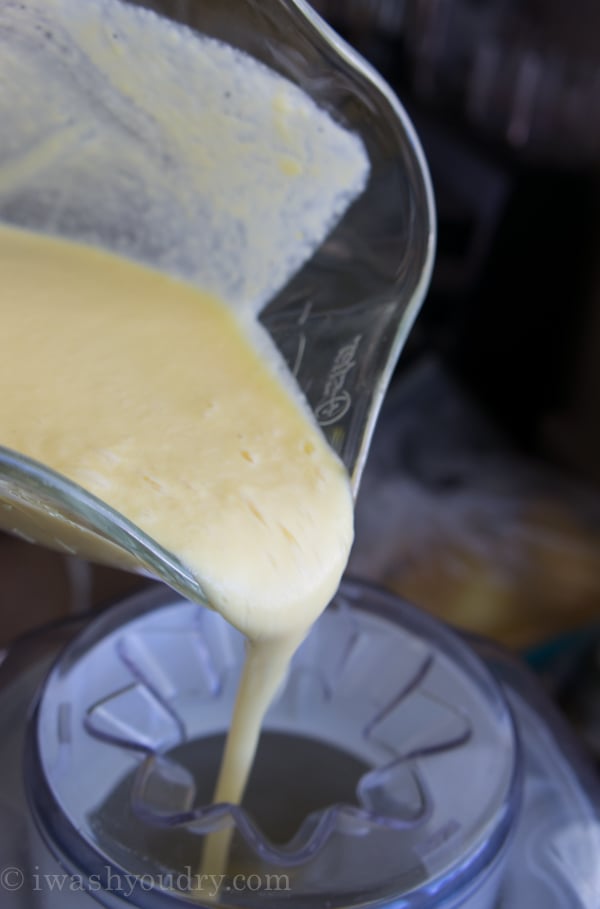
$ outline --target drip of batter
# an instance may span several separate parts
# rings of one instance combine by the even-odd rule
[[[336,591],[349,554],[353,533],[353,507],[348,474],[319,431],[302,400],[281,380],[277,365],[264,358],[268,345],[251,343],[259,328],[247,332],[228,307],[214,297],[156,271],[93,248],[9,228],[0,228],[0,321],[0,442],[5,446],[45,464],[102,499],[180,559],[199,580],[211,606],[248,637],[249,651],[215,799],[235,803],[241,799],[254,755],[263,717],[284,675],[292,653]],[[219,875],[227,862],[228,835],[208,839],[205,867]]]
[[[118,0],[25,0],[0,6],[0,216],[37,234],[1,227],[0,444],[42,462],[105,501],[180,560],[198,578],[209,604],[248,637],[248,656],[215,799],[235,803],[241,799],[265,713],[297,645],[336,591],[352,542],[352,502],[347,472],[328,446],[255,316],[312,254],[366,184],[370,165],[363,144],[296,86],[241,51]],[[220,874],[226,865],[229,833],[208,837],[204,862],[209,873]],[[57,526],[46,529],[25,502],[17,513],[24,533],[51,544]],[[59,534],[63,542],[94,558],[89,536],[66,524]],[[43,232],[77,238],[81,245],[38,235]],[[96,558],[123,556],[106,545]],[[16,506],[5,519],[14,527]]]

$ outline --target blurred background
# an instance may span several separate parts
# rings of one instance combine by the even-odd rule
[[[439,220],[439,240],[433,284],[385,403],[357,508],[357,539],[350,570],[374,579],[455,625],[493,638],[522,652],[595,751],[600,756],[600,48],[600,6],[593,0],[442,0],[315,0],[315,6],[390,82],[413,118],[431,169]]]
[[[438,210],[439,242],[432,287],[387,396],[357,506],[357,536],[349,572],[380,583],[458,627],[491,637],[523,654],[600,758],[600,41],[600,5],[594,0],[349,0],[314,0],[314,7],[385,76],[404,103],[416,127],[430,165]],[[0,647],[42,623],[101,606],[147,582],[51,553],[11,538],[0,538]]]

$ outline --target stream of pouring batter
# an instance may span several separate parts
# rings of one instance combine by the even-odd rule
[[[210,605],[249,638],[249,651],[215,799],[235,803],[242,797],[263,719],[297,645],[336,591],[349,554],[353,532],[353,506],[348,476],[303,405],[265,356],[266,346],[251,343],[258,329],[246,330],[223,303],[195,288],[150,269],[89,247],[0,227],[0,321],[0,437],[2,444],[45,464],[101,498],[185,563],[200,581]],[[228,834],[209,837],[204,867],[219,875],[227,863]]]
[[[0,444],[43,463],[98,496],[180,560],[198,579],[210,605],[248,637],[248,655],[214,801],[238,803],[242,797],[263,719],[295,649],[336,591],[352,543],[352,500],[347,472],[326,443],[298,391],[256,320],[261,308],[315,250],[367,182],[369,166],[363,145],[295,86],[239,50],[177,26],[141,8],[111,0],[28,0],[0,6],[0,87],[19,85],[19,92],[0,90],[0,210],[37,234],[0,227]],[[226,865],[230,831],[208,837],[203,870],[219,875]],[[79,549],[84,539],[65,526],[60,538]],[[40,236],[42,232],[78,237],[90,246]],[[35,518],[34,539],[53,543]],[[4,516],[12,530],[16,512]]]

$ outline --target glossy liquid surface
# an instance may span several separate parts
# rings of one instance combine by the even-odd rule
[[[262,719],[285,673],[292,653],[337,589],[352,543],[352,501],[347,472],[328,446],[302,402],[279,372],[280,366],[254,324],[246,327],[216,298],[158,272],[95,249],[7,228],[0,228],[0,271],[2,275],[0,359],[0,442],[66,476],[115,508],[188,566],[200,582],[210,605],[249,638],[248,657],[215,800],[237,802],[241,798],[256,748]],[[226,860],[227,837],[210,839],[207,860],[217,874]]]

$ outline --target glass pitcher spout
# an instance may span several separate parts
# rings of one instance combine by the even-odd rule
[[[379,408],[402,348],[426,293],[434,257],[435,221],[432,190],[424,156],[412,126],[399,100],[374,70],[328,27],[304,0],[280,0],[267,4],[253,0],[144,0],[77,0],[73,17],[59,14],[72,0],[27,0],[0,8],[0,48],[4,78],[0,83],[0,223],[87,243],[217,291],[255,313],[299,385],[321,429],[346,466],[356,495]],[[5,448],[0,448],[0,527],[23,538],[99,561],[152,574],[190,598],[203,597],[197,581],[173,555],[96,497],[44,466]],[[276,73],[288,87],[277,102],[283,111],[290,98],[323,113],[312,134],[308,127],[302,141],[314,171],[322,172],[310,198],[283,191],[277,180],[298,163],[278,153],[277,168],[257,145],[251,168],[236,168],[205,119],[250,133],[247,121],[229,108],[247,90],[236,74],[239,55],[253,59],[258,71]],[[224,74],[221,94],[205,95],[193,76],[200,65],[195,43],[200,35],[211,40],[211,68]],[[37,87],[16,96],[9,86]],[[208,161],[210,180],[201,168]]]

